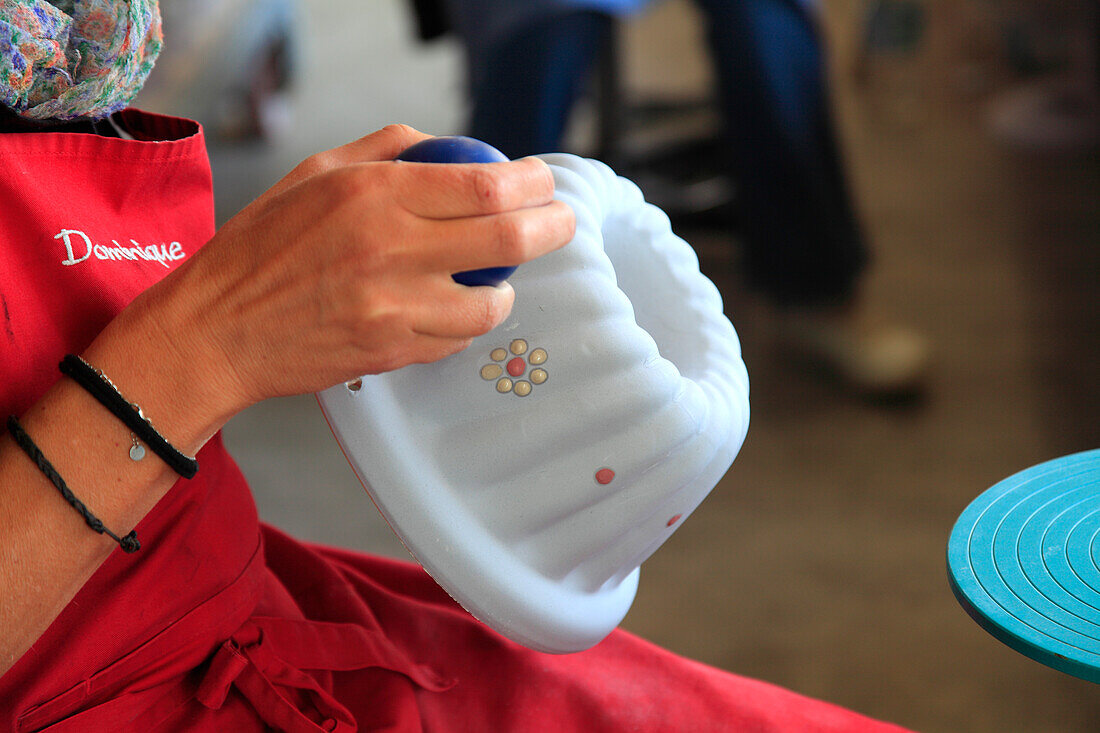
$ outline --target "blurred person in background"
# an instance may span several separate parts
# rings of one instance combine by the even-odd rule
[[[868,263],[868,248],[853,202],[832,122],[822,41],[810,0],[694,0],[705,16],[707,38],[716,74],[730,172],[736,184],[737,235],[743,246],[743,267],[749,284],[774,307],[780,342],[832,370],[850,384],[874,396],[915,393],[922,385],[929,350],[923,338],[910,330],[869,317],[858,291]],[[499,147],[509,158],[560,150],[569,115],[618,17],[641,10],[648,0],[446,0],[446,10],[465,47],[472,104],[469,134]]]

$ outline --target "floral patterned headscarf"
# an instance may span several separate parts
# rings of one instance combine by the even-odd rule
[[[140,89],[151,70],[162,45],[161,21],[157,0],[0,0],[0,103],[27,119],[64,121],[102,118],[127,106]]]

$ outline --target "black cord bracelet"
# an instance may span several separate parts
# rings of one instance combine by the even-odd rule
[[[59,366],[61,372],[74,380],[129,428],[139,438],[143,441],[170,467],[181,476],[190,480],[198,471],[198,461],[183,454],[163,438],[135,404],[127,401],[111,381],[100,371],[76,355],[70,354],[64,357]]]
[[[125,553],[135,553],[142,547],[134,530],[121,538],[105,527],[102,521],[96,517],[70,490],[63,479],[22,427],[15,416],[10,415],[7,422],[7,428],[16,443],[27,455],[58,490],[62,496],[83,518],[86,524],[95,532],[106,535],[119,544]]]

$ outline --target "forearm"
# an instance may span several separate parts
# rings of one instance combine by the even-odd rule
[[[116,546],[106,535],[96,534],[4,430],[0,445],[0,592],[0,674],[10,668],[54,620]],[[115,534],[125,536],[153,507],[179,478],[150,450],[140,462],[129,459],[130,430],[72,380],[63,377],[20,418],[21,425],[79,499]],[[165,308],[157,312],[146,303],[136,303],[108,327],[84,353],[86,360],[107,374],[129,401],[138,403],[160,433],[182,452],[193,456],[233,411],[216,398],[225,394],[202,376],[214,371],[203,367],[206,357],[193,351],[180,355],[168,335],[177,316]],[[140,551],[130,561],[141,562]]]

